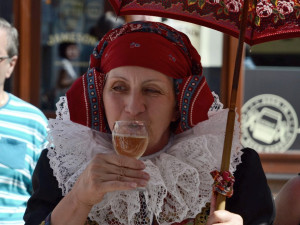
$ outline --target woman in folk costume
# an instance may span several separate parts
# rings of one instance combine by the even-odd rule
[[[217,224],[221,222],[228,224],[271,224],[274,216],[272,197],[257,153],[250,149],[243,149],[239,141],[239,125],[236,123],[232,149],[230,171],[235,177],[228,176],[218,177],[216,171],[212,174],[233,185],[233,196],[231,187],[224,190],[213,178],[210,172],[220,169],[227,114],[217,96],[211,92],[202,73],[200,57],[186,35],[162,23],[142,21],[128,23],[107,33],[95,48],[91,56],[89,70],[74,83],[65,96],[58,102],[57,118],[50,121],[50,143],[48,149],[44,150],[35,171],[33,181],[34,193],[29,201],[24,217],[26,224],[97,224],[101,225],[154,224]],[[113,149],[111,131],[116,120],[142,120],[148,123],[149,141],[146,151],[140,160],[116,154]],[[231,197],[226,200],[226,210],[214,211],[209,202],[214,198],[213,189]]]

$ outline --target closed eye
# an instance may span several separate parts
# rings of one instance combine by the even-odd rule
[[[143,91],[143,93],[153,95],[160,95],[164,93],[160,90],[155,88],[144,88]]]

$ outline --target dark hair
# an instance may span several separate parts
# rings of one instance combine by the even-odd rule
[[[58,48],[59,56],[63,58],[67,58],[66,51],[66,50],[69,46],[76,45],[78,45],[74,42],[63,42],[59,44]]]
[[[108,11],[100,17],[97,22],[96,25],[91,28],[89,33],[93,36],[97,37],[100,40],[106,33],[112,29],[120,26],[124,24],[125,21],[120,17],[118,17],[118,21],[112,12],[110,11]]]
[[[9,22],[4,19],[0,17],[0,28],[1,30],[5,30],[7,35],[7,53],[9,57],[14,57],[12,56],[18,55],[19,40],[18,39],[18,32],[16,28],[12,26]]]

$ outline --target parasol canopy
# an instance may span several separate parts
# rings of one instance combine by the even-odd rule
[[[189,22],[208,27],[230,35],[237,38],[239,37],[240,29],[242,18],[242,9],[244,4],[244,0],[110,0],[115,12],[119,15],[149,15],[170,18]],[[250,45],[281,39],[300,37],[300,0],[249,0],[249,6],[245,34],[245,42]]]

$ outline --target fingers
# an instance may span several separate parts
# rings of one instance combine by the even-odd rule
[[[133,158],[125,157],[114,154],[98,154],[92,160],[84,171],[79,177],[75,184],[73,189],[74,195],[76,195],[79,201],[83,203],[88,205],[92,205],[97,203],[101,201],[105,193],[109,192],[126,190],[130,190],[134,189],[138,187],[145,187],[147,184],[150,178],[149,174],[148,174],[142,170],[146,168],[143,162]]]
[[[101,184],[101,188],[102,192],[106,193],[114,191],[118,191],[133,190],[137,188],[138,186],[136,182],[128,182],[110,181],[106,181],[108,182],[104,182]]]
[[[207,222],[207,225],[212,225],[216,224],[221,225],[243,225],[243,220],[241,216],[237,214],[235,214],[225,210],[217,210],[210,215]]]
[[[108,155],[106,154],[98,154],[91,163],[91,169],[94,173],[98,174],[99,178],[103,181],[116,181],[131,182],[135,182],[142,183],[139,185],[145,186],[142,181],[148,181],[150,178],[149,174],[142,170],[146,168],[143,162],[133,158],[120,156],[115,154]]]
[[[101,190],[105,192],[120,190],[126,190],[138,187],[145,187],[147,184],[150,178],[149,174],[144,171],[145,167],[144,163],[134,158],[127,157],[114,154],[97,154],[89,165],[89,170],[92,175],[93,173],[93,180],[97,181],[97,185],[101,185]],[[105,185],[105,189],[103,189],[103,185]]]
[[[97,158],[99,158],[107,163],[118,166],[119,167],[129,168],[138,170],[142,170],[145,169],[145,166],[143,162],[134,158],[115,154],[98,154],[94,157]]]
[[[134,172],[127,169],[125,170],[128,171],[124,173],[128,175],[126,175],[117,173],[111,174],[103,174],[99,180],[103,181],[101,182],[115,181],[119,183],[119,184],[123,182],[128,183],[135,183],[137,187],[144,187],[147,185],[148,181],[150,178],[148,174],[142,171]]]

